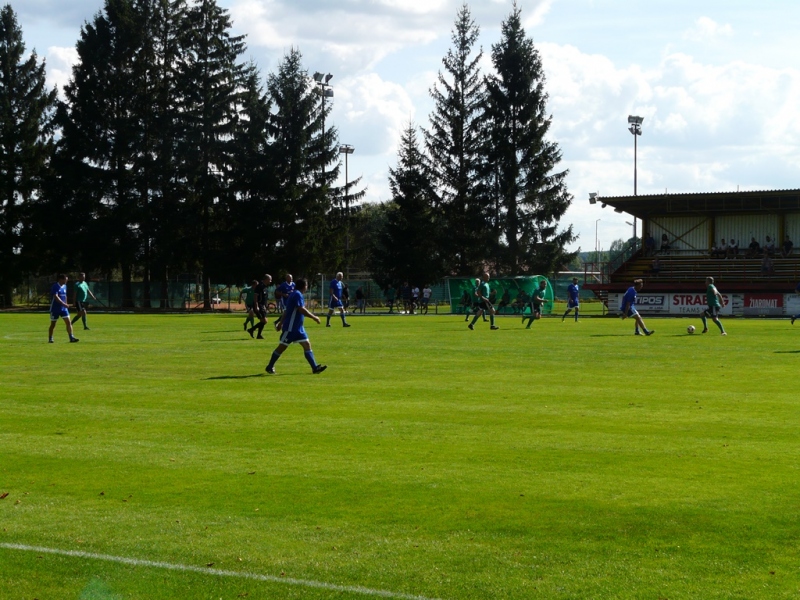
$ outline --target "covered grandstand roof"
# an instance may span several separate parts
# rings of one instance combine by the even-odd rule
[[[610,206],[618,212],[624,212],[643,219],[658,215],[725,214],[759,212],[800,212],[800,189],[789,189],[785,190],[772,190],[696,193],[671,193],[629,196],[597,196],[595,202]]]

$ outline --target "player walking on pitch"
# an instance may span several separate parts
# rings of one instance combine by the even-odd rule
[[[628,317],[634,318],[638,327],[648,336],[653,334],[655,330],[648,330],[641,317],[635,307],[635,303],[637,296],[637,292],[642,290],[643,284],[643,279],[636,279],[633,286],[627,290],[622,300],[621,307],[621,317],[623,320]]]
[[[708,333],[707,318],[711,318],[721,331],[721,335],[725,336],[727,335],[718,317],[721,309],[724,304],[724,300],[714,284],[714,278],[710,276],[706,278],[706,287],[707,304],[708,308],[704,311],[701,317],[704,329],[701,333]]]
[[[530,306],[531,312],[526,329],[530,329],[531,326],[535,319],[541,319],[542,307],[546,301],[545,296],[547,284],[547,280],[541,280],[539,283],[539,287],[534,291],[531,297]]]
[[[254,331],[258,331],[257,339],[264,339],[262,333],[264,328],[268,321],[267,320],[268,289],[272,281],[271,275],[265,274],[263,280],[255,286],[254,291],[255,315],[260,321],[247,330],[252,338]]]
[[[247,313],[247,317],[243,325],[245,332],[248,328],[248,324],[255,325],[254,300],[255,288],[259,282],[253,279],[250,285],[246,285],[241,289],[240,294],[239,301],[244,302]]]
[[[793,325],[797,319],[800,319],[800,314],[795,315],[791,316],[791,324]],[[794,291],[795,291],[796,294],[800,294],[800,284],[799,282]]]
[[[330,292],[329,309],[326,322],[326,327],[330,327],[330,321],[335,309],[339,310],[343,325],[343,327],[351,327],[346,321],[346,314],[344,309],[342,300],[343,296],[344,286],[342,282],[343,276],[343,272],[338,272],[334,280],[331,281],[330,286]]]
[[[327,367],[316,362],[308,337],[304,329],[304,318],[309,317],[318,324],[321,322],[319,318],[308,310],[305,306],[303,293],[307,290],[307,282],[303,279],[297,279],[294,291],[290,293],[286,300],[285,310],[275,323],[275,328],[281,330],[281,334],[279,344],[273,352],[265,371],[270,374],[275,374],[274,366],[288,346],[293,343],[298,343],[303,347],[305,357],[312,369],[313,375],[323,372]]]
[[[84,330],[89,330],[86,318],[87,312],[86,305],[89,295],[93,300],[97,301],[97,299],[91,291],[86,281],[86,277],[85,273],[80,273],[79,276],[78,281],[75,285],[75,301],[77,314],[71,321],[72,325],[80,318],[82,321]]]
[[[579,293],[578,278],[573,276],[572,283],[567,287],[568,295],[568,301],[567,308],[562,318],[562,322],[564,322],[567,315],[574,309],[575,312],[574,317],[574,321],[577,322],[579,313]]]
[[[51,321],[49,329],[49,343],[54,343],[53,335],[56,324],[59,319],[64,319],[71,344],[79,341],[73,334],[73,327],[70,319],[68,307],[66,285],[68,278],[65,274],[59,274],[55,283],[51,287],[50,319]]]
[[[469,330],[474,330],[474,325],[480,316],[484,315],[488,311],[490,318],[490,330],[496,330],[500,328],[495,325],[495,311],[489,299],[491,293],[489,283],[490,276],[488,272],[484,274],[484,280],[477,285],[474,293],[476,297],[477,305],[476,312],[471,322],[468,326]]]

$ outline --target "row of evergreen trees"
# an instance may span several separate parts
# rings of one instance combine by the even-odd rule
[[[459,12],[444,70],[432,92],[437,105],[421,150],[413,124],[404,133],[396,168],[391,170],[392,202],[362,206],[351,219],[342,208],[364,198],[357,179],[345,189],[336,186],[340,167],[336,127],[324,126],[331,109],[303,67],[301,52],[292,48],[264,85],[255,65],[243,61],[244,39],[231,34],[230,16],[212,0],[105,0],[104,9],[82,27],[77,45],[78,61],[60,99],[46,88],[44,66],[33,53],[28,59],[14,11],[7,5],[0,12],[0,289],[8,300],[12,287],[29,274],[68,270],[121,274],[125,299],[132,298],[130,283],[140,278],[147,301],[154,281],[165,294],[168,280],[183,272],[201,272],[205,282],[245,281],[266,270],[311,273],[348,266],[371,269],[382,279],[434,280],[446,274],[470,274],[487,267],[504,274],[546,272],[567,259],[563,247],[574,239],[570,227],[558,232],[558,222],[571,201],[562,173],[552,173],[561,156],[556,145],[545,138],[550,124],[540,58],[522,29],[517,6],[503,25],[502,40],[492,50],[495,74],[483,77],[478,70],[480,52],[473,49],[479,33],[465,5]],[[348,226],[360,244],[345,258],[344,237]]]
[[[546,110],[545,79],[540,55],[522,26],[520,9],[516,5],[502,25],[501,40],[492,47],[493,74],[480,74],[481,49],[475,47],[480,33],[467,5],[460,7],[452,33],[452,46],[443,60],[444,68],[431,92],[435,105],[428,129],[423,129],[422,144],[412,123],[405,131],[400,147],[398,165],[389,173],[393,200],[386,208],[385,226],[379,230],[378,251],[372,254],[373,271],[393,274],[395,279],[434,280],[442,274],[474,275],[487,270],[506,275],[549,273],[573,260],[577,253],[567,253],[564,248],[576,239],[571,226],[559,230],[559,222],[572,201],[565,182],[567,171],[555,172],[562,155],[557,144],[547,137],[552,120]]]

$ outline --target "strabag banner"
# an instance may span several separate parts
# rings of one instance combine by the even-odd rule
[[[649,314],[699,316],[707,306],[706,293],[648,293],[644,292],[637,295],[636,307],[638,312],[644,315]],[[726,294],[722,293],[725,304],[719,313],[723,315],[743,314],[743,296],[738,294]],[[609,310],[613,312],[619,312],[624,294],[610,293],[608,301]]]

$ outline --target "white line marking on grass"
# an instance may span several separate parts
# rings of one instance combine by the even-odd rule
[[[360,586],[345,586],[316,581],[243,572],[200,567],[102,554],[71,550],[33,546],[9,543],[0,543],[0,548],[65,556],[105,561],[136,566],[166,569],[170,570],[244,579],[336,591],[353,593],[376,597],[391,598],[403,600],[437,600],[421,596],[368,588]]]

